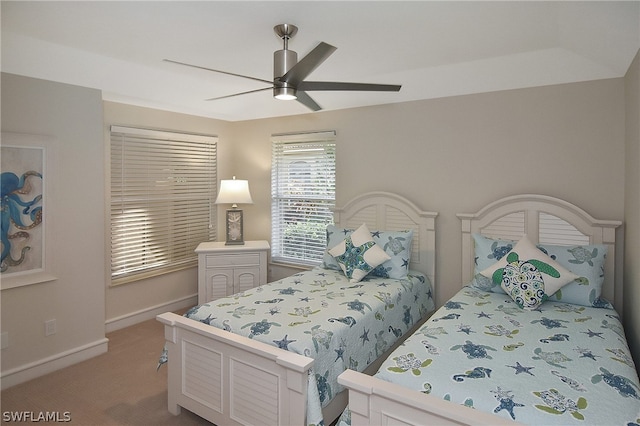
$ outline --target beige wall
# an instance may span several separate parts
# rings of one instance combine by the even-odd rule
[[[640,312],[638,308],[640,304],[640,245],[640,50],[625,76],[626,109],[626,141],[625,164],[625,253],[624,274],[625,282],[624,319],[628,341],[634,355],[635,364],[640,366]]]
[[[167,311],[192,306],[197,303],[197,267],[189,269],[113,287],[108,284],[106,288],[106,317],[107,331],[120,328]],[[104,102],[104,145],[108,147],[110,125],[117,125],[139,127],[206,134],[218,136],[218,169],[221,176],[226,175],[230,164],[230,123],[223,121],[109,102]],[[105,224],[105,233],[109,231],[108,220]],[[108,277],[109,271],[105,270],[105,276]],[[108,266],[108,257],[105,261]]]
[[[47,151],[51,161],[45,165],[46,197],[43,211],[45,218],[50,273],[57,277],[55,281],[10,289],[1,291],[1,330],[8,333],[9,347],[1,351],[2,386],[39,372],[48,365],[61,366],[68,362],[91,356],[107,348],[104,331],[105,303],[104,168],[102,124],[102,100],[100,91],[2,73],[1,114],[2,131],[45,136]],[[48,337],[44,335],[44,321],[55,319],[57,323],[57,333]]]
[[[62,356],[104,336],[105,323],[114,327],[184,301],[195,295],[196,270],[112,288],[108,287],[108,264],[106,246],[105,188],[106,138],[109,124],[133,125],[216,134],[220,137],[218,164],[220,180],[234,175],[250,181],[254,205],[244,206],[246,239],[270,239],[270,166],[272,133],[320,130],[337,130],[337,204],[342,204],[361,192],[377,190],[396,192],[414,201],[421,209],[437,211],[437,280],[439,305],[461,286],[459,222],[455,213],[475,211],[491,200],[521,192],[542,193],[570,200],[597,218],[624,220],[625,208],[624,184],[637,192],[640,185],[637,175],[624,177],[625,151],[637,154],[638,137],[625,137],[625,96],[637,113],[637,95],[630,95],[629,85],[637,80],[637,63],[627,78],[491,93],[279,118],[232,123],[104,102],[104,116],[99,91],[2,74],[2,131],[39,133],[54,136],[59,146],[55,168],[59,171],[60,209],[54,217],[61,231],[56,237],[56,270],[60,278],[54,283],[2,292],[2,331],[9,331],[10,347],[2,351],[2,374]],[[56,316],[60,329],[54,338],[43,338],[43,320]],[[637,316],[628,316],[636,341],[640,326]],[[293,272],[272,267],[270,279]],[[628,214],[635,214],[637,227],[637,206]]]
[[[437,211],[437,280],[439,305],[453,295],[461,286],[461,260],[460,224],[455,214],[459,212],[475,212],[488,202],[508,195],[525,192],[540,193],[563,198],[580,206],[596,218],[623,220],[624,214],[624,164],[625,142],[624,117],[624,79],[615,79],[465,96],[264,120],[235,123],[235,138],[243,142],[233,147],[240,152],[236,174],[249,179],[255,204],[244,211],[248,238],[269,239],[269,201],[270,138],[271,133],[335,129],[337,133],[337,203],[342,204],[362,192],[378,190],[396,192],[410,199],[423,209]]]

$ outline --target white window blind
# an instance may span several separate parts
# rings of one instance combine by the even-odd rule
[[[326,225],[333,223],[333,211],[335,207],[335,132],[319,132],[314,133],[279,135],[272,135],[272,180],[271,184],[272,206],[272,233],[271,238],[272,260],[282,262],[307,265],[316,265],[321,262],[326,247]]]
[[[150,130],[115,126],[111,126],[110,158],[111,212],[111,271],[112,285],[127,282],[197,265],[197,255],[193,252],[200,242],[216,239],[216,219],[213,198],[217,192],[216,159],[217,137]]]

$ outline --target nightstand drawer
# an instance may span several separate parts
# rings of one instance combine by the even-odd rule
[[[260,253],[244,253],[242,254],[229,254],[207,255],[205,263],[207,268],[211,267],[234,266],[260,265]]]

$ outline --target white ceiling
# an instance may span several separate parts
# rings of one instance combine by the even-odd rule
[[[166,58],[269,80],[273,78],[273,52],[282,48],[282,43],[272,30],[275,25],[286,22],[300,27],[298,33],[289,43],[289,49],[297,51],[299,60],[322,40],[339,48],[307,78],[316,81],[341,81],[402,84],[401,92],[308,92],[326,111],[339,109],[502,90],[619,77],[623,76],[640,47],[640,1],[612,2],[430,1],[179,1],[103,2],[91,1],[1,1],[2,72],[11,73],[99,89],[107,100],[233,121],[309,113],[298,101],[276,101],[268,91],[208,102],[204,99],[266,87],[260,82],[162,62]]]

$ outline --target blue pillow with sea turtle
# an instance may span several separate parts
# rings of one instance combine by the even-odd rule
[[[494,283],[491,278],[483,276],[480,272],[486,269],[495,263],[512,250],[516,242],[509,240],[492,239],[477,233],[473,235],[475,250],[475,260],[474,277],[470,285],[481,290],[497,293],[505,293],[499,283]]]
[[[387,278],[402,279],[406,277],[408,272],[412,246],[413,230],[398,231],[370,230],[371,235],[376,244],[380,246],[391,258],[375,268],[370,274],[375,276]],[[326,249],[322,265],[326,269],[340,270],[340,267],[334,258],[328,251],[342,242],[345,238],[353,233],[354,229],[342,228],[333,225],[328,225],[326,230],[327,234],[327,240]]]
[[[598,244],[575,246],[562,246],[541,244],[537,246],[550,257],[580,277],[557,292],[550,299],[583,306],[604,307],[610,308],[611,304],[601,297],[604,280],[605,263],[608,250],[608,245]]]

